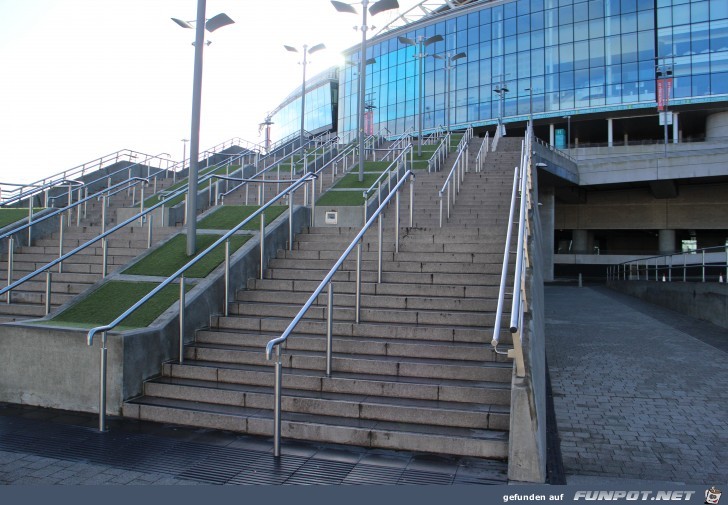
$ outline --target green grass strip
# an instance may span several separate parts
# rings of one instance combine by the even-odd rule
[[[259,209],[258,206],[247,205],[249,206],[222,206],[217,210],[203,219],[198,224],[198,229],[230,230]],[[288,206],[278,205],[274,205],[267,208],[265,212],[266,225],[270,223],[283,213],[288,210]],[[260,219],[257,215],[254,219],[243,227],[244,230],[260,230]]]
[[[354,206],[363,205],[363,200],[362,193],[358,191],[343,191],[329,190],[320,197],[317,201],[317,206]]]
[[[126,310],[156,287],[159,283],[149,282],[136,282],[110,281],[103,284],[96,290],[88,296],[51,319],[48,324],[59,324],[65,326],[79,326],[87,328],[109,324]],[[123,321],[117,329],[125,329],[145,327],[149,325],[173,304],[179,300],[179,285],[168,285]],[[188,292],[193,286],[186,286]]]
[[[123,271],[124,274],[133,275],[156,276],[168,277],[189,262],[192,258],[188,257],[186,253],[186,235],[179,234],[135,264]],[[185,272],[185,277],[196,278],[204,278],[224,261],[224,243],[218,246]],[[197,234],[195,257],[219,238],[219,235]],[[249,236],[234,235],[230,240],[231,254],[238,249],[251,237]]]
[[[213,173],[217,175],[225,175],[228,171],[225,166],[216,169],[212,168],[200,171],[198,177],[200,178]],[[164,190],[166,193],[173,192],[187,186],[189,182],[187,178],[185,178],[172,186]],[[144,206],[146,209],[160,202],[159,195],[157,194],[145,199]],[[172,199],[166,201],[164,206],[170,208],[176,205],[184,200],[184,193]],[[199,191],[208,187],[212,179],[209,179],[198,186],[198,191]],[[229,173],[233,173],[235,171],[240,169],[240,165],[231,165],[229,168]]]
[[[349,173],[340,179],[335,185],[333,189],[359,189],[366,190],[374,183],[381,174],[373,173],[364,173],[363,181],[358,181],[358,173]]]
[[[4,227],[17,222],[23,219],[28,217],[29,212],[27,208],[6,208],[4,209],[0,209],[0,228]],[[45,209],[43,208],[34,208],[34,214]]]

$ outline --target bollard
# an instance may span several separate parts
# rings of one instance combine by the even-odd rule
[[[583,287],[582,279],[582,275],[580,272],[578,275],[578,287]]]

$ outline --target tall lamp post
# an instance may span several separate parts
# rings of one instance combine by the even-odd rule
[[[187,221],[187,245],[186,252],[188,256],[194,256],[196,249],[196,216],[199,158],[199,143],[202,87],[202,72],[204,40],[204,31],[212,32],[224,26],[235,23],[230,17],[223,13],[206,20],[205,14],[206,8],[206,0],[197,0],[197,12],[195,26],[196,35],[194,44],[195,50],[193,84],[192,111],[190,142],[190,164],[188,178],[188,197],[186,213]],[[171,19],[183,28],[193,28],[190,23],[176,18]]]
[[[509,90],[502,79],[497,86],[493,91],[499,95],[499,104],[498,127],[498,134],[501,136],[505,136],[504,127],[503,125],[504,107],[505,94],[510,91]]]
[[[369,0],[362,0],[362,24],[360,28],[362,35],[360,50],[359,93],[358,110],[358,119],[359,171],[358,180],[363,182],[364,176],[364,149],[365,127],[365,119],[364,115],[365,105],[366,69],[366,46],[367,40],[366,33],[368,29],[367,23],[367,8],[369,4]],[[399,8],[398,0],[380,0],[372,4],[368,9],[369,13],[373,16],[384,11]],[[351,5],[335,0],[331,0],[332,5],[339,12],[357,14],[356,9]]]
[[[664,57],[662,64],[656,66],[656,75],[658,87],[657,90],[657,106],[661,120],[664,126],[664,138],[665,156],[667,156],[668,134],[668,110],[669,100],[672,88],[672,65],[668,64]]]
[[[532,87],[524,88],[526,89],[524,90],[529,92],[529,116],[528,125],[529,129],[533,130],[533,104],[532,99],[533,95],[533,91]]]
[[[446,112],[445,111],[446,119],[446,131],[450,133],[450,105],[451,83],[451,77],[450,73],[453,68],[455,68],[454,63],[460,59],[466,58],[466,53],[462,52],[452,55],[448,51],[445,56],[437,55],[433,55],[434,58],[442,60],[445,62],[446,79],[446,106],[445,104]]]
[[[300,139],[300,146],[303,147],[305,134],[305,104],[306,82],[306,76],[307,54],[312,54],[320,50],[325,49],[325,45],[321,43],[310,48],[305,43],[303,46],[303,58],[302,62],[303,70],[303,74],[301,98],[301,116]],[[296,53],[300,52],[295,47],[284,45],[284,47],[287,51]]]

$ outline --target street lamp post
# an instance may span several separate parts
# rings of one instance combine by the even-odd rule
[[[309,49],[308,45],[304,44],[302,54],[303,52],[302,68],[303,66],[303,74],[301,98],[301,116],[300,139],[300,146],[303,147],[305,134],[305,104],[306,82],[306,76],[307,54],[312,54],[320,50],[325,49],[325,44],[317,44]],[[284,48],[288,51],[298,53],[299,51],[295,47],[284,45]]]
[[[499,95],[499,104],[498,127],[498,132],[499,136],[505,136],[503,123],[505,94],[510,91],[509,90],[502,79],[497,86],[493,91]]]
[[[190,147],[190,164],[188,178],[187,226],[187,245],[186,252],[188,256],[194,256],[196,249],[196,216],[199,158],[199,142],[201,107],[204,36],[205,28],[210,32],[235,22],[225,14],[221,13],[207,20],[205,16],[206,6],[206,0],[197,0],[197,12],[195,24],[195,48],[192,108]],[[184,28],[193,28],[190,23],[172,17],[174,22]]]
[[[446,103],[445,107],[446,123],[446,131],[450,133],[450,105],[451,83],[451,71],[454,67],[454,63],[458,60],[466,57],[466,53],[462,52],[452,55],[448,51],[445,56],[437,55],[433,55],[433,57],[444,61],[446,74]]]
[[[664,126],[664,140],[665,156],[667,156],[668,134],[668,113],[669,99],[672,86],[672,65],[668,64],[665,58],[663,58],[663,63],[656,66],[656,75],[658,82],[657,104],[660,117]]]
[[[425,48],[431,44],[444,40],[441,35],[435,35],[426,39],[423,35],[419,35],[416,41],[402,36],[398,37],[399,42],[408,45],[418,47],[418,52],[413,56],[419,60],[418,99],[419,103],[418,112],[418,143],[417,154],[419,158],[422,154],[423,118],[423,82],[424,72],[423,63],[426,56],[425,52]]]
[[[533,130],[533,106],[532,101],[533,91],[532,87],[524,88],[526,89],[524,90],[529,92],[529,118],[528,125],[529,129]]]
[[[188,141],[189,143],[189,139],[180,139],[183,144],[183,153],[181,167],[181,171],[182,169],[183,171],[186,158],[186,146]],[[176,176],[177,172],[175,171],[173,175],[173,183],[176,183]]]
[[[368,29],[367,22],[367,9],[372,16],[384,11],[394,9],[399,7],[397,0],[380,0],[375,2],[368,10],[369,0],[362,0],[362,24],[360,28],[362,35],[360,50],[360,57],[358,114],[359,171],[358,180],[363,182],[364,176],[364,154],[365,122],[364,114],[365,106],[366,66],[366,33]],[[336,0],[331,0],[331,3],[338,12],[358,14],[355,8],[350,5]]]

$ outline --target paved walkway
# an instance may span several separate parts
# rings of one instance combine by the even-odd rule
[[[505,484],[507,480],[507,463],[471,458],[463,458],[298,442],[284,439],[280,461],[272,456],[272,440],[227,432],[120,419],[111,420],[108,433],[98,433],[96,416],[8,404],[0,404],[0,484],[53,485],[128,485],[265,484],[327,484],[428,485]]]
[[[546,286],[546,318],[547,352],[564,467],[568,483],[583,482],[583,476],[643,479],[712,485],[728,481],[728,330],[675,313],[602,287],[584,287]]]

